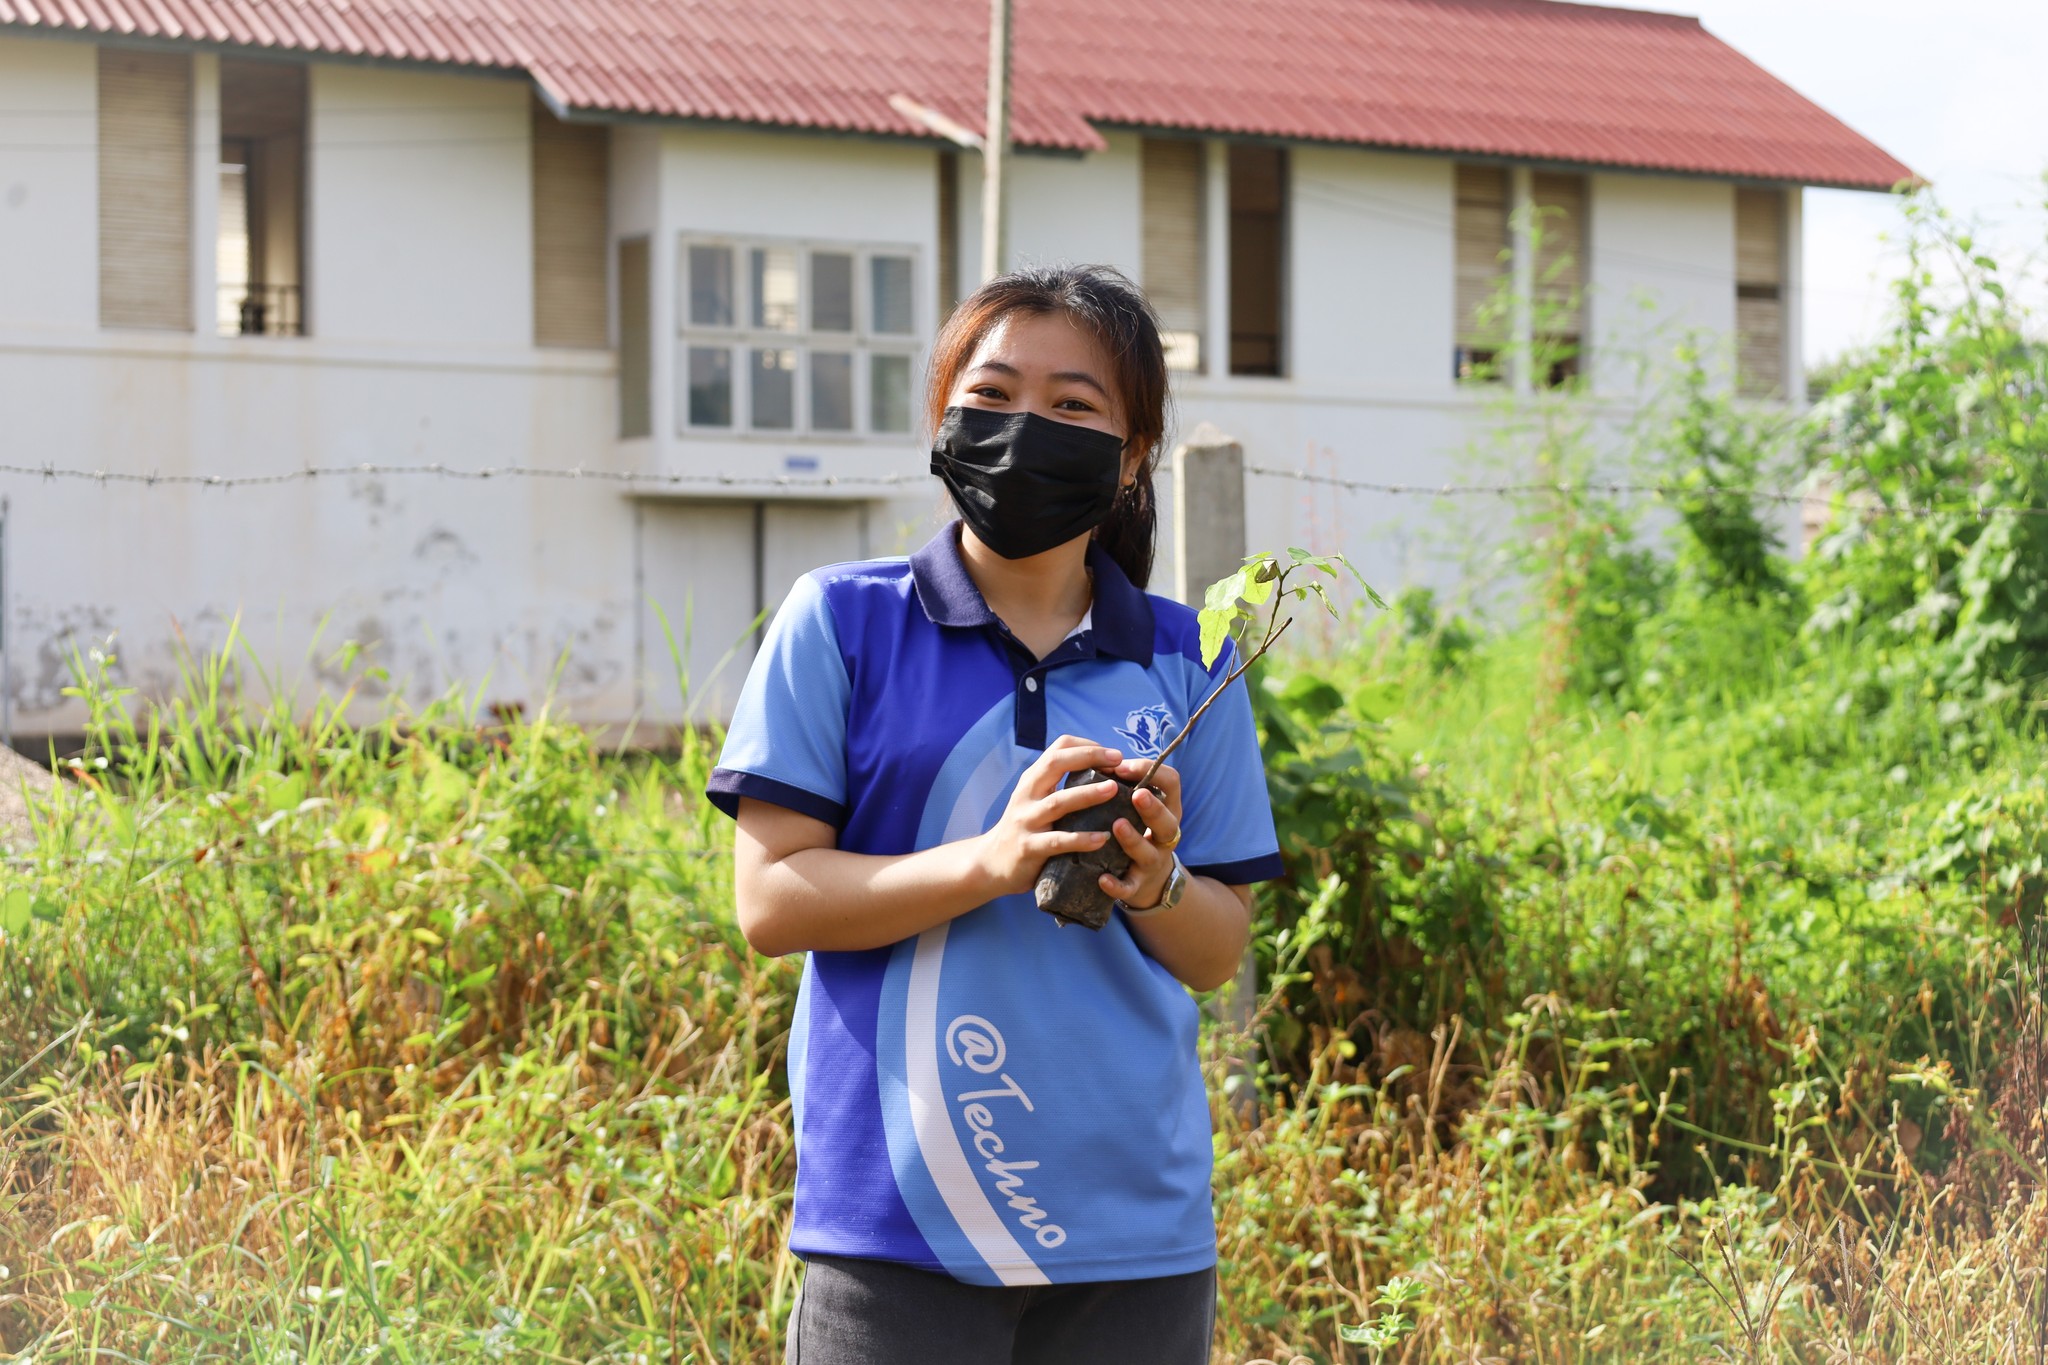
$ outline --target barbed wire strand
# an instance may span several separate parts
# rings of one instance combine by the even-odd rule
[[[1421,485],[1360,480],[1302,470],[1247,464],[1246,473],[1372,493],[1442,497],[1555,495],[1566,496],[1576,493],[1603,493],[1615,496],[1653,496],[1663,498],[1725,498],[1788,505],[1832,507],[1843,494],[1814,491],[1805,492],[1712,484],[1646,483],[1621,480]],[[1889,504],[1873,500],[1867,502],[1850,496],[1850,504],[1856,512],[1867,515],[1924,517],[1963,515],[2048,516],[2048,507],[1970,504],[1945,507],[1931,504]]]
[[[432,477],[471,481],[538,479],[651,487],[712,487],[728,489],[896,488],[927,483],[929,474],[825,475],[652,473],[614,470],[520,466],[459,467],[439,464],[366,464],[304,467],[292,470],[239,475],[93,469],[40,465],[0,464],[0,476],[152,487],[250,488],[347,477]],[[1857,514],[1882,517],[1991,516],[2048,516],[2048,506],[1897,504],[1836,493],[1726,485],[1591,479],[1577,481],[1421,484],[1358,479],[1306,470],[1247,464],[1246,474],[1371,494],[1443,498],[1594,494],[1672,499],[1729,498],[1787,506],[1831,507],[1846,496]]]
[[[403,465],[366,463],[340,466],[305,466],[292,470],[242,475],[149,472],[0,464],[0,475],[157,487],[196,486],[226,489],[277,485],[323,478],[424,476],[476,481],[525,478],[668,486],[783,487],[897,486],[928,481],[928,474],[862,475],[858,476],[767,474],[755,476],[669,473],[665,474],[574,468],[564,469],[524,466],[462,468],[438,463]]]

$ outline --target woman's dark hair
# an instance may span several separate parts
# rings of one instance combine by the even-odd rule
[[[1122,403],[1128,445],[1143,451],[1134,486],[1120,489],[1110,514],[1094,534],[1097,541],[1137,587],[1147,586],[1154,560],[1157,518],[1153,482],[1166,424],[1167,372],[1157,318],[1139,287],[1119,271],[1104,265],[1041,267],[1010,272],[987,282],[957,306],[934,342],[928,380],[927,415],[930,430],[938,430],[955,383],[984,339],[1003,320],[1015,313],[1068,315],[1099,340],[1113,368],[1108,382]]]

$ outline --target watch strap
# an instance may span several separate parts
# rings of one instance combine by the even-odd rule
[[[1162,891],[1159,903],[1152,907],[1141,909],[1124,904],[1122,909],[1128,918],[1144,918],[1166,913],[1177,907],[1185,894],[1190,876],[1178,856],[1174,854],[1173,865]]]

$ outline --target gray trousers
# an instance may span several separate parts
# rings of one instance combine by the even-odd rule
[[[941,1274],[889,1262],[811,1255],[788,1324],[786,1365],[1208,1365],[1216,1306],[1216,1277],[1213,1269],[1159,1278],[1021,1287],[971,1286]]]

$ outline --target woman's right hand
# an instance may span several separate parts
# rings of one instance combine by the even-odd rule
[[[1065,789],[1060,786],[1067,774],[1094,769],[1113,769],[1123,760],[1120,752],[1071,735],[1061,735],[1022,773],[997,824],[977,839],[977,865],[991,885],[991,897],[1029,891],[1047,860],[1061,854],[1092,851],[1103,846],[1111,835],[1105,832],[1066,832],[1053,829],[1054,822],[1068,814],[1110,800],[1117,788],[1114,782],[1095,782]]]

